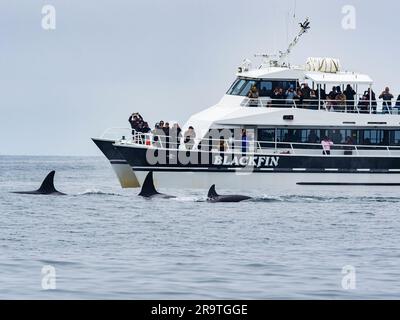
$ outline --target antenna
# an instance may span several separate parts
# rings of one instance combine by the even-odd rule
[[[280,60],[282,60],[286,58],[291,52],[291,51],[299,41],[302,35],[303,35],[308,32],[308,31],[310,28],[310,22],[308,17],[303,23],[299,23],[301,29],[299,33],[289,45],[289,46],[285,52],[280,52],[279,57]]]
[[[304,34],[307,33],[310,28],[310,22],[308,17],[303,23],[299,23],[299,24],[301,28],[298,34],[297,35],[289,45],[287,49],[284,51],[279,51],[279,55],[261,54],[256,54],[255,57],[262,57],[265,59],[263,62],[262,66],[268,64],[266,65],[273,66],[279,66],[284,64],[283,61],[285,59],[289,56],[292,50],[296,45]]]

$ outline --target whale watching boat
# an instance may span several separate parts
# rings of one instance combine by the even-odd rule
[[[377,101],[372,90],[373,81],[368,75],[343,70],[338,59],[330,58],[309,58],[304,66],[290,65],[288,58],[293,48],[310,27],[308,19],[301,25],[301,30],[287,49],[276,55],[261,54],[262,62],[259,67],[253,69],[251,61],[246,59],[238,69],[236,79],[219,103],[192,116],[183,127],[182,133],[193,127],[191,136],[172,134],[166,136],[161,130],[148,133],[137,132],[131,129],[115,128],[109,129],[99,138],[92,139],[110,162],[123,188],[140,187],[149,171],[153,171],[155,183],[161,187],[209,188],[213,183],[224,189],[274,188],[278,186],[333,185],[400,186],[400,117],[396,103],[392,104],[391,100]]]

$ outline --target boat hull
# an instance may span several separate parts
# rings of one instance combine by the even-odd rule
[[[140,187],[139,181],[136,176],[131,167],[114,145],[115,140],[103,139],[96,139],[92,138],[93,141],[106,157],[109,161],[117,177],[122,188],[136,188]]]
[[[268,192],[279,189],[300,189],[325,186],[329,187],[340,186],[400,186],[400,173],[383,174],[361,173],[311,173],[281,172],[270,172],[246,174],[239,174],[232,172],[190,172],[168,171],[153,171],[155,185],[159,188],[166,188],[208,189],[211,185],[216,184],[219,189],[234,190],[254,190],[264,192]],[[141,185],[149,171],[135,171],[135,173]]]
[[[154,163],[149,155],[155,151],[141,146],[115,145],[117,149],[129,164],[141,185],[149,171],[153,171],[156,185],[160,187],[171,188],[181,188],[208,189],[212,184],[216,184],[221,188],[241,190],[246,189],[259,189],[268,190],[277,186],[290,187],[318,185],[334,186],[345,185],[388,186],[400,186],[400,157],[379,157],[329,156],[325,155],[315,156],[301,156],[282,154],[247,154],[231,155],[229,161],[225,160],[226,155],[216,152],[208,152],[209,163],[180,163],[181,155],[175,152],[158,150],[158,152],[166,152],[166,161],[162,163]],[[193,151],[195,160],[201,156],[198,151]],[[244,158],[246,163],[251,162],[252,166],[241,165]]]

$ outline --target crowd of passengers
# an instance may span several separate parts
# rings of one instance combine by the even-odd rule
[[[179,149],[182,139],[186,149],[190,150],[193,148],[196,135],[194,128],[191,125],[182,135],[182,130],[178,123],[174,123],[172,128],[169,123],[162,120],[156,123],[153,129],[149,127],[148,123],[144,121],[142,116],[138,113],[133,113],[128,120],[132,129],[132,134],[135,140],[135,142],[162,147],[170,148],[171,147]]]
[[[356,109],[356,92],[349,83],[343,92],[340,86],[334,86],[328,94],[323,88],[315,90],[309,87],[308,83],[304,83],[296,90],[292,84],[287,90],[278,87],[274,89],[270,96],[271,100],[269,101],[267,106],[272,107],[283,107],[288,105],[292,106],[294,105],[299,108],[318,109],[319,100],[321,103],[321,108],[325,107],[329,111],[337,111],[346,110],[350,112],[357,110],[362,113],[369,113],[370,101],[372,106],[372,112],[376,113],[377,105],[376,95],[372,89],[366,90],[359,100]],[[258,106],[258,98],[267,96],[267,90],[264,86],[260,91],[254,85],[246,96],[250,99],[250,106]],[[378,98],[383,100],[383,112],[388,112],[392,107],[392,100],[394,97],[387,86]],[[394,106],[394,107],[400,110],[400,94]]]
[[[177,122],[171,128],[169,123],[162,120],[156,123],[153,129],[149,128],[148,123],[144,121],[142,116],[138,113],[133,113],[128,120],[131,126],[134,142],[159,147],[179,149],[182,141],[187,151],[188,150],[192,150],[195,145],[196,133],[193,126],[189,126],[187,130],[182,134],[182,130]],[[247,152],[248,145],[247,134],[246,130],[243,129],[241,133],[241,145],[243,152]],[[228,142],[222,139],[217,141],[217,146],[220,151],[226,151],[228,148]],[[202,140],[197,145],[197,149],[202,149]],[[209,146],[209,141],[205,144]]]
[[[134,113],[128,118],[132,129],[132,134],[136,143],[140,143],[148,145],[153,145],[158,147],[173,148],[179,149],[182,139],[186,150],[192,150],[195,144],[196,133],[193,127],[191,125],[182,135],[182,130],[177,122],[171,128],[169,123],[162,120],[156,123],[154,129],[151,129],[148,124],[139,113]],[[321,144],[324,155],[330,155],[332,146],[336,143],[340,144],[342,140],[342,136],[339,130],[335,130],[332,134],[332,140],[330,136],[324,136],[321,140],[317,135],[316,130],[311,130],[308,139],[307,143],[314,144]],[[247,132],[243,128],[241,136],[241,149],[244,154],[249,151],[249,141],[247,137]],[[289,143],[294,141],[298,141],[299,137],[297,131],[293,134],[285,134],[282,143],[286,142]],[[227,141],[221,139],[218,144],[219,151],[224,152],[229,149]],[[344,144],[350,146],[354,145],[354,140],[348,135]],[[352,154],[352,148],[346,149],[345,147],[345,153]],[[202,143],[200,142],[197,147],[198,149],[202,149]]]

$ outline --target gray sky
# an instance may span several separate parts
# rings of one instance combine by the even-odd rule
[[[159,120],[178,120],[182,125],[190,115],[217,103],[233,81],[238,66],[245,57],[253,59],[253,54],[259,52],[273,52],[284,49],[298,27],[293,23],[294,0],[267,1],[257,0],[246,1],[234,0],[50,0],[0,0],[0,154],[85,155],[100,155],[89,137],[100,135],[107,127],[125,127],[130,113],[138,110],[152,125]],[[290,62],[303,65],[309,56],[339,57],[344,69],[367,73],[375,80],[374,90],[377,94],[388,84],[395,95],[400,93],[399,65],[398,60],[400,48],[397,44],[398,16],[400,5],[398,1],[343,1],[335,0],[325,1],[297,0],[296,22],[309,16],[312,22],[312,29],[294,50]],[[45,3],[56,7],[56,30],[46,31],[41,27],[42,7]],[[343,5],[352,5],[356,7],[357,26],[355,30],[344,30],[341,26]]]

